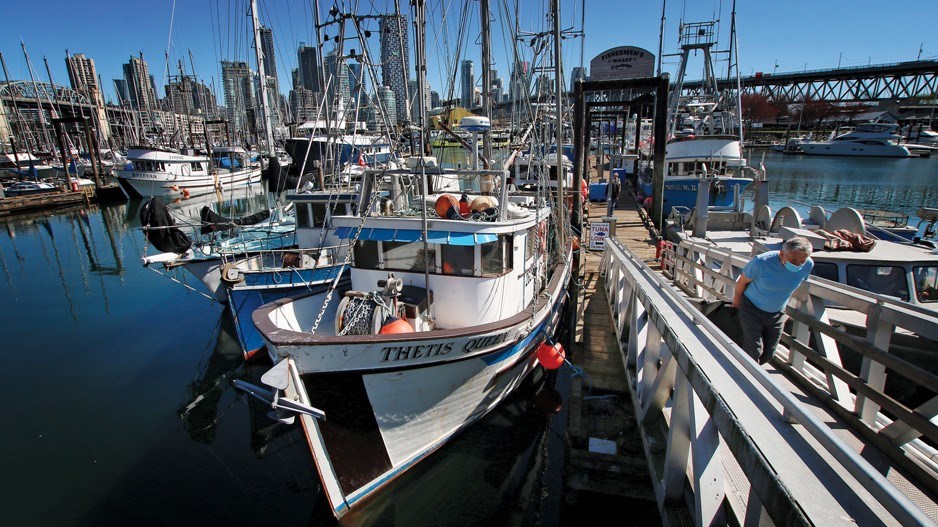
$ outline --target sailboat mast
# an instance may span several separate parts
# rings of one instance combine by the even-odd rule
[[[555,127],[557,179],[557,222],[558,248],[562,251],[565,245],[565,223],[564,174],[562,159],[563,132],[562,121],[563,110],[561,45],[560,10],[560,0],[553,0],[552,12],[553,20],[555,67],[555,88],[556,110],[555,114],[556,120]]]
[[[270,156],[274,156],[274,144],[271,124],[269,103],[268,99],[267,78],[265,67],[265,58],[263,52],[261,40],[261,30],[258,17],[256,0],[251,0],[251,12],[253,27],[255,49],[260,85],[261,105],[265,129],[265,138]]]

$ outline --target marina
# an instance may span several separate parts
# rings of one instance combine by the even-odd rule
[[[158,44],[141,28],[135,54],[100,48],[100,35],[61,35],[65,69],[46,58],[47,43],[0,43],[0,308],[9,357],[1,375],[11,426],[2,443],[1,525],[493,525],[550,527],[616,521],[634,525],[938,525],[938,155],[933,155],[938,60],[922,42],[915,61],[836,65],[837,69],[766,68],[763,13],[735,2],[705,14],[696,6],[641,6],[642,29],[622,43],[596,15],[601,6],[578,1],[373,4],[243,0],[230,5],[136,6],[140,20],[169,17]],[[800,62],[806,52],[795,42],[780,60]]]

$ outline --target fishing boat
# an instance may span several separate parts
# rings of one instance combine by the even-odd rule
[[[249,156],[242,147],[212,147],[210,156],[184,154],[169,150],[154,148],[130,148],[127,157],[129,163],[116,171],[118,180],[128,193],[137,197],[170,196],[203,194],[240,186],[253,184],[260,181],[261,167],[256,157]]]
[[[709,207],[731,207],[738,203],[738,195],[752,183],[752,170],[743,154],[743,129],[740,125],[739,95],[741,91],[738,74],[732,90],[718,93],[712,54],[715,43],[715,21],[682,24],[679,39],[681,43],[681,59],[676,83],[669,104],[669,138],[666,146],[663,213],[666,218],[674,206],[692,210],[696,205],[699,185],[707,185],[709,189]],[[704,63],[704,92],[691,98],[683,95],[683,83],[692,53],[702,51]],[[650,197],[653,193],[653,171],[650,165],[645,165],[638,175],[643,195]]]
[[[22,178],[27,177],[33,179],[44,179],[53,177],[55,171],[53,167],[27,152],[18,152],[16,153],[6,153],[0,154],[0,176],[8,178]]]
[[[254,310],[253,320],[275,365],[262,379],[267,388],[237,382],[236,386],[272,404],[278,417],[288,421],[299,417],[333,515],[344,516],[498,405],[538,367],[539,358],[559,367],[563,355],[552,339],[561,322],[572,265],[572,245],[561,202],[545,187],[536,192],[514,191],[507,167],[444,169],[432,157],[414,156],[403,167],[365,170],[354,213],[331,217],[336,235],[349,243],[349,282],[343,286],[338,279],[328,290],[277,301]],[[415,5],[416,27],[423,27],[423,2]],[[418,100],[423,100],[424,72],[418,69]],[[472,126],[481,129],[484,118],[472,117]],[[423,108],[417,121],[426,126]]]

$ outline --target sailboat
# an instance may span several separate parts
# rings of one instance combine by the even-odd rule
[[[553,339],[561,322],[571,270],[572,245],[560,202],[545,187],[534,193],[510,189],[508,168],[442,169],[432,157],[414,156],[403,167],[365,170],[354,214],[334,215],[331,220],[337,236],[350,244],[348,285],[336,284],[325,291],[277,301],[254,310],[253,319],[276,365],[262,377],[265,388],[238,382],[237,387],[271,403],[282,420],[299,417],[333,515],[340,518],[500,404],[539,364],[538,359],[549,355],[556,368],[563,357]],[[415,2],[415,27],[424,28],[424,2]],[[423,64],[422,33],[417,31],[417,64]],[[474,116],[472,125],[480,130],[487,119]],[[418,91],[426,83],[418,68]],[[425,109],[420,109],[419,123],[426,124]]]

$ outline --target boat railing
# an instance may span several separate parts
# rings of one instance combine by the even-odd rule
[[[256,270],[277,269],[285,269],[305,267],[318,267],[322,265],[332,265],[339,262],[349,248],[348,243],[314,248],[287,248],[267,249],[235,254],[221,254],[223,263],[233,263],[252,259],[262,262],[262,269]]]
[[[921,481],[927,482],[934,491],[938,478],[938,377],[935,372],[898,356],[891,349],[891,342],[900,340],[897,334],[903,334],[902,345],[909,346],[909,341],[933,354],[938,344],[938,313],[906,302],[812,276],[795,292],[786,309],[790,321],[782,335],[776,364]],[[705,302],[729,301],[733,298],[736,280],[750,258],[701,243],[684,241],[679,244],[666,242],[662,252],[662,271],[679,288],[689,295]],[[886,387],[887,375],[894,383],[901,379],[902,391],[915,396],[900,402]],[[845,357],[851,363],[860,362],[859,372],[844,367]],[[831,317],[841,321],[856,320],[850,327],[832,324]]]

